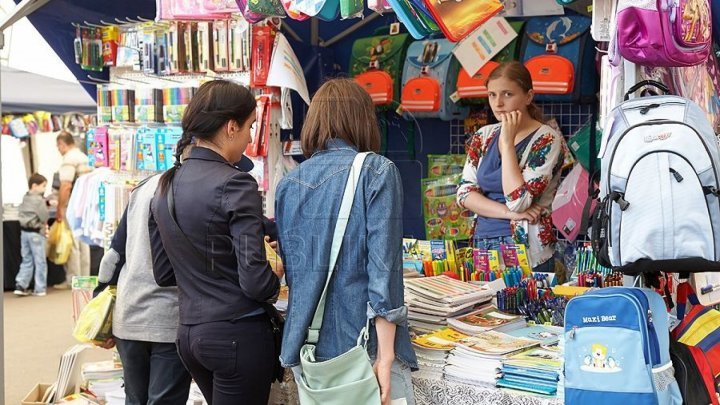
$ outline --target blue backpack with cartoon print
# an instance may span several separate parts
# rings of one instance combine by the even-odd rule
[[[565,313],[565,350],[564,354],[565,398],[567,404],[588,404],[679,405],[683,403],[678,385],[675,378],[669,351],[669,319],[664,300],[654,290],[623,287],[610,287],[591,291],[568,301]]]

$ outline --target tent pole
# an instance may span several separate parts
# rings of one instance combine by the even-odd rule
[[[312,16],[311,21],[311,46],[315,47],[316,46],[318,45],[319,41],[319,23],[317,18]]]
[[[5,41],[4,30],[12,25],[19,20],[47,4],[51,0],[22,0],[13,10],[0,24],[0,49],[4,49]],[[5,344],[4,339],[4,293],[0,297],[0,391],[3,396],[0,401],[1,405],[5,403],[5,352],[4,348]],[[3,229],[0,229],[0,256],[3,260],[0,260],[0,292],[4,291],[4,239]],[[2,202],[2,163],[0,158],[0,217],[4,214]],[[0,102],[0,116],[2,113],[2,106]],[[0,141],[0,156],[2,146]]]
[[[322,47],[329,47],[338,42],[347,36],[353,33],[367,24],[373,21],[382,15],[378,13],[374,13],[368,16],[367,16],[342,32],[337,34],[332,38],[327,41],[320,41],[319,45]]]
[[[4,399],[5,387],[5,353],[4,349],[5,345],[4,338],[4,294],[0,296],[0,392],[4,393],[1,403],[5,403]],[[3,260],[0,260],[0,292],[4,292],[4,230],[0,228],[0,256]],[[2,199],[2,163],[0,158],[0,217],[4,217],[4,211]],[[4,48],[5,42],[5,37],[2,31],[0,31],[0,50]],[[0,142],[0,157],[2,152],[2,142]],[[2,113],[2,105],[0,102],[0,117]]]

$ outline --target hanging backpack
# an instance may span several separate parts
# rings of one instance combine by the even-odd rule
[[[472,76],[461,66],[457,81],[457,94],[459,99],[465,104],[479,104],[487,102],[487,79],[490,74],[500,63],[510,61],[517,60],[519,52],[519,42],[520,35],[517,36],[490,61],[485,64],[476,74]],[[521,33],[525,21],[511,21],[510,24],[517,33]]]
[[[695,104],[684,98],[666,95],[646,97],[625,101],[615,108],[606,121],[600,153],[601,163],[600,203],[593,218],[593,232],[592,241],[598,257],[604,265],[621,266],[620,271],[631,273],[659,271],[670,272],[684,271],[695,272],[719,270],[720,246],[720,204],[719,200],[720,152],[714,132],[702,110]],[[625,98],[643,86],[652,85],[667,92],[667,88],[660,83],[645,81],[631,88]]]
[[[457,119],[463,119],[468,113],[468,109],[458,105],[449,98],[456,90],[456,82],[452,79],[457,78],[460,66],[452,52],[455,45],[446,39],[434,39],[414,42],[409,46],[403,72],[403,86],[401,100],[401,106],[404,112],[415,118],[439,118],[446,121]]]
[[[375,105],[389,107],[400,101],[400,87],[402,76],[402,70],[407,48],[410,42],[410,36],[406,34],[397,34],[395,35],[380,35],[357,39],[353,44],[349,68],[350,75],[369,93]],[[376,33],[389,31],[387,27],[376,29]]]
[[[596,99],[597,83],[594,42],[589,33],[591,21],[588,17],[575,15],[571,16],[533,17],[526,22],[522,48],[522,61],[531,74],[536,102],[578,102],[583,103],[592,102]]]
[[[616,47],[621,56],[635,64],[654,66],[693,66],[705,61],[712,48],[712,30],[710,0],[662,0],[639,2],[635,0],[619,0],[617,5],[616,24]]]
[[[565,402],[569,404],[586,404],[681,405],[682,401],[669,353],[669,322],[664,300],[655,292],[648,289],[620,287],[611,287],[590,291],[569,301],[565,311],[565,350],[564,354]]]

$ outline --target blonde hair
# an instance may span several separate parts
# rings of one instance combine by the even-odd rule
[[[301,133],[301,143],[304,155],[309,158],[314,152],[326,149],[328,140],[333,139],[341,139],[357,148],[359,152],[376,151],[380,148],[380,133],[373,103],[368,93],[352,79],[331,79],[323,84],[313,97]]]
[[[532,84],[532,78],[530,73],[524,65],[518,61],[510,61],[502,63],[492,71],[488,77],[486,84],[493,80],[503,77],[518,84],[521,89],[526,93],[533,89]],[[544,117],[541,109],[532,101],[527,107],[530,117],[537,121],[544,123]]]

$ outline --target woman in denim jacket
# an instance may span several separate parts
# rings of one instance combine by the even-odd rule
[[[398,170],[391,161],[380,155],[370,154],[364,163],[345,235],[333,277],[329,286],[323,322],[315,356],[321,361],[339,356],[356,345],[356,340],[367,319],[371,320],[371,333],[368,348],[380,386],[383,405],[394,399],[405,398],[408,404],[414,404],[410,371],[417,368],[417,360],[411,346],[407,323],[407,309],[404,305],[402,269],[402,185]],[[358,84],[348,79],[335,79],[324,84],[313,98],[301,134],[302,147],[307,159],[281,181],[276,190],[276,213],[281,251],[290,292],[288,314],[285,325],[281,356],[281,363],[287,367],[298,366],[300,348],[304,343],[327,276],[330,248],[343,193],[355,155],[359,152],[378,150],[380,143],[380,136],[372,99]]]

